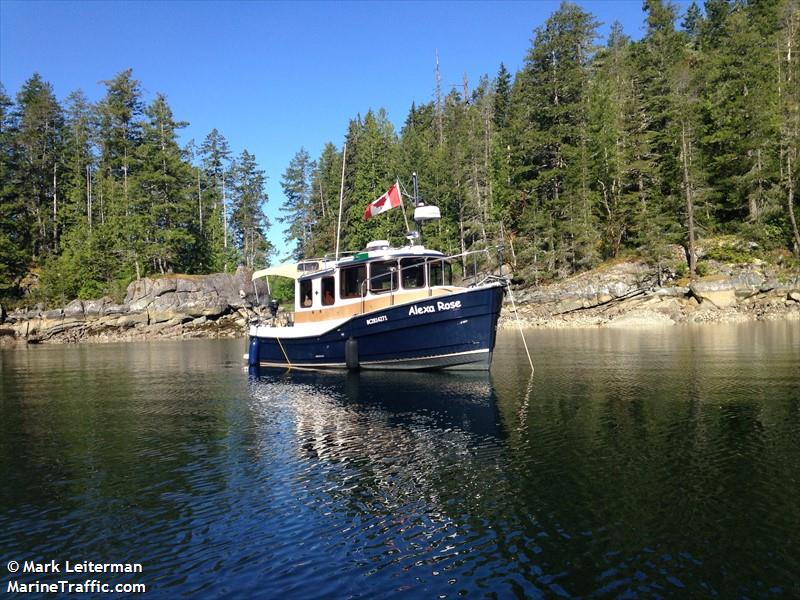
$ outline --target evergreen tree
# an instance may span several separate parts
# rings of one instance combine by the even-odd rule
[[[332,143],[327,143],[324,147],[319,159],[315,162],[311,177],[311,193],[316,218],[312,224],[313,231],[310,242],[311,246],[308,252],[309,256],[323,256],[334,251],[338,212],[338,207],[342,168],[342,155]]]
[[[92,230],[92,181],[95,168],[92,147],[92,141],[95,135],[94,128],[93,108],[83,93],[79,90],[70,94],[67,99],[65,112],[66,116],[63,156],[64,172],[62,177],[65,203],[60,227],[66,230],[79,229],[87,236]]]
[[[348,136],[347,159],[347,172],[346,179],[348,190],[343,219],[343,248],[350,249],[364,248],[371,239],[390,239],[396,243],[402,240],[405,229],[402,216],[390,213],[379,218],[364,220],[363,214],[367,204],[383,194],[396,179],[394,151],[395,136],[393,128],[384,110],[380,109],[377,113],[368,111],[362,123],[351,130],[352,136]]]
[[[601,50],[595,59],[595,74],[591,83],[589,104],[590,138],[589,147],[592,158],[592,187],[598,199],[597,206],[599,210],[598,219],[603,225],[602,248],[605,256],[617,256],[626,240],[630,238],[638,225],[640,198],[640,181],[642,170],[646,168],[641,159],[642,150],[637,143],[640,120],[640,109],[631,61],[631,41],[623,32],[621,24],[615,22],[612,26],[606,47]]]
[[[31,228],[30,235],[32,245],[30,249],[32,261],[45,257],[56,250],[58,241],[59,177],[60,157],[64,120],[62,110],[56,99],[51,85],[43,80],[37,73],[23,84],[17,96],[16,134],[15,139],[19,154],[19,196],[27,209],[30,218],[25,225]]]
[[[490,202],[491,214],[499,229],[498,236],[501,241],[510,243],[512,261],[514,257],[513,235],[509,235],[509,228],[512,224],[512,203],[515,196],[515,191],[512,186],[511,175],[511,146],[508,126],[511,110],[513,83],[510,73],[506,69],[502,62],[494,83],[494,130],[491,137],[490,162]]]
[[[231,150],[225,137],[215,128],[204,139],[199,152],[205,182],[202,190],[204,213],[209,215],[203,226],[204,235],[210,254],[210,267],[212,271],[227,271],[229,267],[236,264],[236,255],[233,243],[229,243],[229,224],[231,181]]]
[[[288,224],[284,238],[288,245],[295,244],[290,254],[297,259],[312,255],[311,239],[316,218],[312,197],[311,174],[313,167],[310,157],[305,149],[301,148],[292,159],[282,177],[281,185],[286,199],[280,209],[286,216],[278,218],[279,222]]]
[[[486,246],[499,239],[510,245],[510,258],[537,282],[588,268],[601,259],[633,250],[660,264],[667,257],[667,244],[683,243],[695,274],[695,239],[716,231],[740,233],[766,249],[789,248],[800,253],[797,213],[800,182],[800,69],[798,58],[800,11],[796,0],[704,0],[704,11],[692,2],[676,30],[677,8],[667,0],[644,0],[646,33],[634,43],[614,24],[604,48],[595,49],[595,18],[566,1],[537,30],[521,71],[513,77],[502,63],[492,83],[484,76],[473,89],[443,90],[438,65],[434,102],[412,105],[398,137],[383,109],[354,118],[347,127],[341,248],[353,250],[376,238],[402,244],[406,225],[399,210],[365,222],[363,209],[398,179],[407,189],[411,172],[418,173],[421,198],[442,208],[442,220],[424,227],[425,244],[451,254]],[[198,149],[178,146],[179,122],[162,96],[156,96],[146,109],[140,84],[128,69],[105,82],[105,96],[93,105],[78,91],[66,97],[63,111],[50,85],[35,74],[10,98],[0,86],[0,296],[19,295],[22,277],[32,269],[41,276],[43,297],[59,301],[111,293],[118,297],[132,277],[173,270],[192,272],[231,270],[241,263],[256,267],[268,259],[265,176],[246,150],[234,162],[226,139],[214,128]],[[286,200],[281,208],[295,257],[321,255],[334,249],[344,153],[329,142],[315,162],[301,149],[281,177]]]
[[[269,226],[268,220],[263,211],[263,204],[269,200],[264,188],[266,177],[263,170],[258,169],[255,156],[244,150],[236,161],[233,167],[233,178],[231,228],[235,242],[245,266],[254,268],[268,263],[272,248],[266,236]]]
[[[800,234],[797,211],[800,193],[800,62],[797,52],[800,47],[800,8],[795,2],[787,1],[780,7],[780,29],[778,35],[781,50],[780,63],[782,68],[779,75],[780,91],[779,95],[780,117],[780,133],[782,185],[785,196],[786,214],[788,218],[791,243],[796,257],[800,257]]]
[[[511,99],[511,83],[512,79],[510,74],[503,63],[501,63],[494,83],[494,109],[493,120],[494,124],[497,129],[503,129],[507,124]]]
[[[702,12],[694,0],[685,13],[682,23],[682,27],[690,40],[694,49],[698,49],[699,45],[701,31],[703,27],[704,21]]]
[[[717,46],[707,51],[702,59],[704,78],[702,105],[703,130],[701,142],[712,190],[711,197],[715,206],[717,218],[723,221],[747,219],[753,223],[759,222],[764,211],[768,209],[770,190],[773,186],[769,176],[771,155],[775,154],[776,122],[773,117],[777,94],[776,79],[770,72],[771,45],[753,25],[745,11],[739,10],[728,15],[726,21],[717,26],[716,37],[719,42]]]
[[[700,27],[700,37],[703,50],[709,50],[722,44],[725,36],[726,21],[732,9],[732,4],[731,0],[705,0],[704,4],[705,16]]]
[[[163,273],[175,270],[193,270],[196,266],[199,229],[194,208],[194,181],[193,172],[177,143],[177,130],[187,125],[183,122],[176,122],[164,96],[159,94],[145,111],[148,120],[143,124],[142,141],[136,152],[138,171],[134,179],[136,187],[136,218],[141,221],[145,244],[144,255],[154,270]]]
[[[588,133],[586,90],[589,78],[589,67],[597,25],[593,17],[576,5],[564,2],[542,27],[536,30],[533,45],[527,56],[524,69],[517,77],[512,96],[512,108],[509,123],[511,146],[511,166],[513,183],[520,192],[518,203],[511,211],[522,214],[521,229],[531,241],[529,257],[535,264],[539,262],[541,252],[546,272],[565,274],[594,259],[595,251],[593,213],[589,192],[587,143]]]
[[[0,296],[17,295],[19,281],[23,277],[30,260],[31,230],[24,200],[20,193],[21,183],[18,178],[20,171],[20,156],[16,144],[17,126],[12,101],[6,94],[4,88],[0,84]]]
[[[684,179],[681,166],[681,127],[678,117],[676,86],[686,58],[687,38],[675,29],[677,10],[673,4],[659,0],[646,0],[644,4],[647,28],[645,37],[633,46],[633,61],[636,72],[636,82],[642,106],[643,123],[640,134],[645,152],[640,192],[639,225],[636,231],[636,237],[646,256],[660,265],[665,258],[668,244],[686,242],[686,231],[682,217],[684,211],[682,183]]]
[[[143,106],[140,83],[132,77],[132,70],[128,69],[119,73],[114,79],[102,82],[106,85],[106,95],[98,104],[99,129],[98,134],[100,150],[97,184],[99,227],[110,230],[117,241],[113,253],[120,262],[122,276],[133,275],[138,279],[143,273],[144,232],[141,215],[133,211],[131,192],[131,181],[137,170],[136,151],[142,140],[142,128]]]

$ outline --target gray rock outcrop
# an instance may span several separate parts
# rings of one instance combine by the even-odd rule
[[[74,300],[62,308],[45,311],[40,306],[28,311],[17,310],[8,315],[4,331],[11,337],[31,343],[46,342],[103,341],[138,339],[150,339],[158,337],[228,337],[242,335],[247,321],[267,298],[267,290],[264,281],[251,282],[251,271],[240,267],[234,274],[214,274],[205,276],[177,275],[140,279],[129,284],[123,304],[116,304],[108,297],[92,300]]]
[[[602,326],[623,327],[660,326],[691,322],[697,323],[778,318],[800,318],[800,275],[781,278],[764,265],[743,265],[739,267],[727,267],[722,273],[698,279],[686,285],[659,286],[653,269],[643,262],[625,262],[582,274],[535,289],[514,291],[518,316],[524,325],[548,327],[581,326]],[[501,326],[515,326],[517,316],[506,310],[501,318]],[[510,300],[506,298],[506,307],[510,309]]]

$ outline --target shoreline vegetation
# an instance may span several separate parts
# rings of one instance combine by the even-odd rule
[[[410,173],[418,174],[420,199],[441,207],[441,220],[424,226],[424,243],[450,256],[502,246],[519,295],[522,315],[530,325],[685,322],[795,314],[800,258],[800,6],[796,0],[752,1],[714,0],[681,9],[667,0],[645,0],[641,39],[631,39],[616,22],[602,40],[597,19],[582,6],[565,1],[532,34],[531,44],[516,73],[499,64],[497,74],[443,88],[437,59],[431,100],[410,106],[399,132],[383,108],[365,110],[349,120],[340,146],[329,141],[315,159],[301,146],[279,178],[284,197],[277,220],[286,228],[280,255],[268,238],[266,174],[247,150],[234,154],[223,134],[214,128],[200,143],[183,143],[179,132],[188,124],[174,115],[165,94],[149,96],[130,68],[104,82],[104,96],[91,100],[77,90],[62,100],[39,74],[33,74],[11,98],[0,84],[0,301],[10,314],[2,330],[35,341],[148,336],[221,335],[247,320],[254,301],[241,302],[253,284],[232,284],[233,296],[193,288],[200,281],[235,278],[238,265],[251,269],[285,259],[321,256],[339,245],[337,207],[341,206],[341,247],[358,250],[377,238],[402,246],[408,229],[398,213],[364,220],[364,207],[396,181],[407,188]],[[170,316],[138,306],[143,285],[158,289],[171,280],[177,288],[154,296],[153,303],[194,293],[204,308]],[[467,278],[471,267],[462,261],[454,267]]]

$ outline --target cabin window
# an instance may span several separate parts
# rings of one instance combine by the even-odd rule
[[[335,304],[335,282],[334,277],[323,277],[321,281],[322,295],[322,306],[328,306]]]
[[[306,280],[300,281],[300,306],[304,308],[312,307],[312,280]]]
[[[313,272],[319,270],[319,262],[304,262],[298,264],[297,267],[298,271],[301,271],[306,273]]]
[[[421,288],[425,286],[425,267],[423,258],[406,258],[400,260],[402,288],[409,289]]]
[[[451,264],[442,260],[434,260],[428,262],[429,274],[429,285],[432,286],[452,285],[452,268]]]
[[[370,281],[369,285],[371,293],[378,294],[397,290],[398,286],[398,278],[397,271],[398,265],[397,261],[382,261],[370,263]]]
[[[361,265],[343,268],[340,271],[340,298],[356,298],[361,297],[361,288],[362,282],[366,280],[366,265]]]
[[[428,262],[429,274],[429,284],[431,287],[435,286],[439,286],[443,285],[443,279],[442,260],[432,261]]]

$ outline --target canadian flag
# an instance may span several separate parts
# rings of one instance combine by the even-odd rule
[[[369,204],[364,213],[364,218],[367,219],[387,211],[401,206],[402,201],[398,183],[394,183],[387,192]]]

